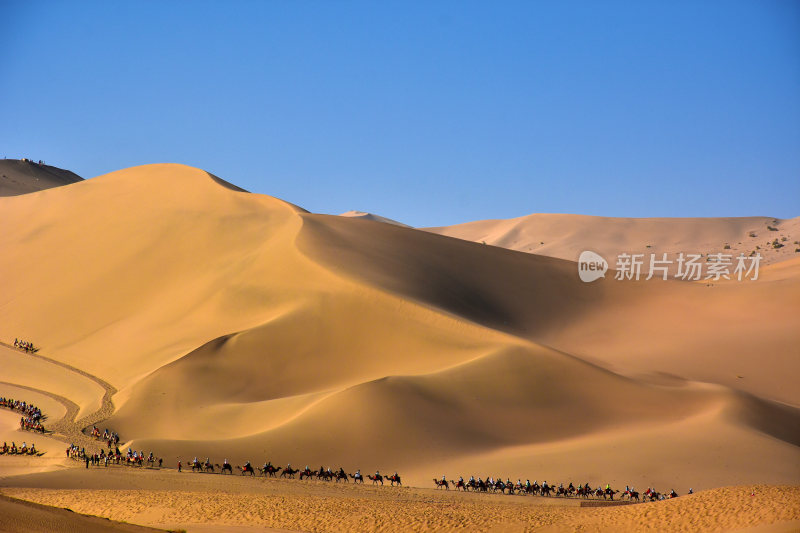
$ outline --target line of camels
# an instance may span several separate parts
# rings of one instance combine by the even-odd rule
[[[354,474],[345,472],[343,468],[336,471],[322,467],[318,470],[308,468],[300,469],[292,468],[290,463],[285,467],[277,467],[268,462],[262,467],[254,467],[248,462],[243,466],[236,465],[235,469],[242,475],[295,479],[299,473],[299,480],[316,478],[323,481],[348,482],[352,478],[354,483],[364,483],[365,476],[359,470]],[[234,467],[226,461],[222,464],[212,463],[208,460],[204,461],[194,460],[189,465],[192,472],[200,472],[213,473],[218,469],[220,474],[233,474]],[[402,486],[401,478],[397,473],[390,475],[382,475],[378,471],[374,475],[369,474],[365,477],[374,483],[383,485],[385,481],[394,486]]]

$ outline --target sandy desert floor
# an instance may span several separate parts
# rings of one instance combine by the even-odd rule
[[[589,500],[465,493],[432,489],[367,486],[314,481],[280,480],[169,471],[153,471],[111,467],[94,469],[68,468],[56,472],[2,479],[2,493],[13,497],[121,521],[168,529],[182,528],[188,531],[267,531],[271,529],[297,531],[443,531],[463,529],[486,531],[729,531],[771,525],[770,531],[795,531],[800,525],[800,487],[752,485],[713,489],[668,501],[615,506],[585,507],[597,503]]]

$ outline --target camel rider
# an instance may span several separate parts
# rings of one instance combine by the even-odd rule
[[[691,494],[689,495],[693,494],[693,490],[691,487],[688,492],[688,494]]]
[[[305,470],[305,472],[309,472],[310,470],[308,465],[306,465],[305,468],[304,472]]]
[[[459,483],[463,483],[463,481],[464,481],[462,476],[459,476]]]
[[[530,483],[529,479],[526,479],[526,488],[530,488],[531,486],[531,481]]]
[[[559,489],[563,489],[563,482],[561,482],[559,486]]]
[[[375,476],[377,477],[380,476],[379,470],[376,470]]]
[[[211,458],[207,457],[205,463],[206,465],[210,464],[210,459]],[[152,451],[151,453],[151,458],[152,456]]]
[[[244,468],[245,470],[252,469],[250,461],[246,461]]]
[[[223,464],[223,466],[229,465],[228,464],[227,458],[225,458]]]
[[[446,482],[446,477],[444,474],[442,477],[442,482]]]
[[[608,491],[610,489],[610,485],[607,483],[606,487],[606,491]]]
[[[471,476],[470,478],[470,482],[475,482],[475,480],[474,476]]]

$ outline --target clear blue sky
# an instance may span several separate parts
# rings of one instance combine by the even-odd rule
[[[386,2],[306,1],[199,2],[175,1],[89,2],[0,0],[0,156],[40,159],[90,177],[126,167],[154,162],[178,162],[202,168],[252,191],[277,196],[316,212],[338,213],[351,209],[372,211],[417,226],[442,225],[487,218],[507,218],[537,212],[560,212],[614,216],[729,216],[762,215],[786,218],[800,216],[800,2],[792,0],[712,1]]]

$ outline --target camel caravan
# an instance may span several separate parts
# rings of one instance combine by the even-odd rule
[[[160,469],[163,465],[163,458],[157,458],[152,451],[147,455],[142,451],[136,451],[129,448],[126,453],[122,453],[118,446],[113,450],[106,452],[103,448],[97,453],[89,453],[83,448],[75,444],[71,444],[66,450],[66,457],[75,460],[85,463],[85,467],[96,466],[122,465],[123,466],[156,468]]]
[[[268,478],[278,478],[307,480],[315,478],[319,480],[349,483],[350,478],[355,483],[364,483],[364,477],[358,469],[355,474],[346,473],[342,467],[334,472],[330,467],[326,468],[322,466],[317,470],[312,469],[307,465],[303,470],[293,468],[290,463],[285,467],[276,467],[270,461],[266,461],[263,466],[254,468],[248,460],[243,466],[236,465],[234,469],[242,475],[248,475],[252,477],[261,476]],[[225,458],[222,464],[212,462],[208,457],[203,461],[196,457],[188,464],[192,472],[208,473],[233,474],[234,468]],[[365,476],[375,484],[389,482],[391,486],[402,485],[400,476],[396,472],[392,475],[383,476],[377,470],[375,474]],[[182,462],[178,461],[178,471],[181,472],[183,468]]]
[[[0,455],[12,455],[33,456],[40,457],[47,452],[42,452],[36,449],[34,442],[29,447],[24,441],[19,448],[13,440],[10,446],[5,441],[0,449]]]
[[[45,429],[42,422],[45,418],[40,408],[23,401],[0,397],[0,407],[21,413],[23,415],[20,420],[20,428],[26,430],[45,434]]]
[[[94,424],[89,435],[96,440],[100,440],[106,442],[107,448],[110,449],[114,446],[118,445],[120,441],[119,434],[107,428],[101,433],[99,428]]]
[[[19,340],[15,338],[14,347],[27,353],[35,353],[39,351],[39,348],[35,347],[32,342]]]
[[[457,480],[447,480],[444,475],[441,479],[433,479],[436,488],[449,490],[452,486],[455,490],[490,493],[529,495],[536,495],[548,497],[575,497],[614,500],[614,496],[621,492],[611,488],[609,484],[604,487],[593,488],[587,483],[575,487],[571,481],[566,488],[561,482],[558,486],[544,482],[540,485],[537,480],[531,483],[529,479],[523,484],[520,479],[514,484],[509,478],[504,482],[501,477],[496,480],[490,476],[485,479],[472,477],[466,482],[462,476]],[[677,493],[673,490],[665,494],[659,493],[653,488],[648,488],[642,495],[632,487],[626,485],[625,489],[619,496],[619,500],[638,501],[655,501],[679,497]],[[691,488],[689,494],[693,493]]]

